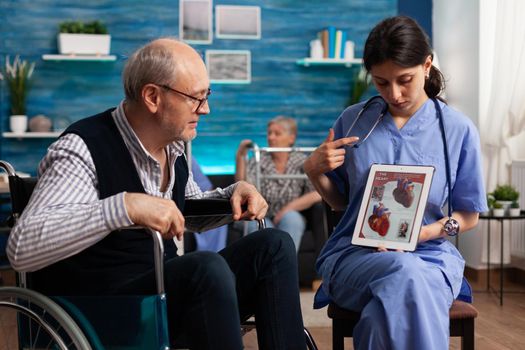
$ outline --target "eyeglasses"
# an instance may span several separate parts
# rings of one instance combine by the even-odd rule
[[[161,87],[167,90],[177,93],[193,100],[199,102],[194,112],[196,112],[200,110],[200,109],[205,103],[208,99],[208,98],[211,93],[211,89],[209,88],[207,89],[206,96],[203,98],[198,98],[185,93],[178,90],[174,89],[169,86],[165,85],[158,85]]]

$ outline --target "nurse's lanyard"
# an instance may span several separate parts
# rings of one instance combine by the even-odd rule
[[[442,112],[441,108],[436,98],[432,98],[433,103],[434,103],[439,122],[444,148],[445,163],[448,192],[448,197],[447,201],[448,207],[448,219],[445,224],[445,227],[449,227],[450,229],[459,228],[458,222],[451,217],[452,212],[451,199],[451,174],[448,147],[446,139],[445,129]],[[351,136],[351,131],[367,109],[373,105],[376,104],[382,105],[381,111],[371,128],[359,141],[348,147],[359,147],[370,135],[382,119],[388,110],[388,105],[381,96],[373,96],[367,101],[357,115],[346,134],[345,137]]]

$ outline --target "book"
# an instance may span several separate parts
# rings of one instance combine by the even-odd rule
[[[333,57],[338,59],[341,58],[342,46],[342,31],[337,29],[335,37],[335,42],[334,55]]]
[[[329,49],[328,45],[329,45],[328,31],[329,30],[325,29],[320,32],[321,36],[320,37],[323,48],[323,58],[328,58],[329,53]]]
[[[336,29],[334,26],[330,26],[327,28],[328,34],[328,58],[335,58],[335,51],[336,33]]]
[[[347,35],[346,31],[342,31],[341,42],[341,50],[339,58],[343,59],[345,58],[345,54],[346,42]]]

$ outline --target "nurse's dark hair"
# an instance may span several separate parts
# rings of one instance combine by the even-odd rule
[[[395,16],[383,20],[375,26],[369,34],[365,44],[363,59],[366,70],[370,72],[372,66],[390,61],[402,67],[408,68],[424,64],[428,56],[433,57],[433,53],[428,36],[415,20],[406,16]],[[444,78],[441,72],[433,65],[432,66],[424,87],[425,91],[430,98],[436,97],[444,90],[445,86]]]

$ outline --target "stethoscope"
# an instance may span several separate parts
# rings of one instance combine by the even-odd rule
[[[452,199],[451,182],[451,173],[448,148],[446,137],[445,128],[441,106],[439,104],[436,98],[431,98],[435,106],[436,112],[439,122],[444,148],[445,163],[447,183],[448,193],[447,205],[448,207],[448,219],[445,223],[445,228],[454,228],[459,225],[458,222],[451,217],[452,212],[451,197]],[[360,138],[359,141],[348,146],[352,148],[357,148],[366,140],[381,121],[388,110],[388,105],[381,96],[377,95],[372,97],[368,100],[366,102],[358,113],[355,119],[350,126],[345,136],[346,137],[352,136],[351,132],[358,121],[369,108],[375,104],[378,104],[382,106],[381,111],[371,128],[364,137]]]

